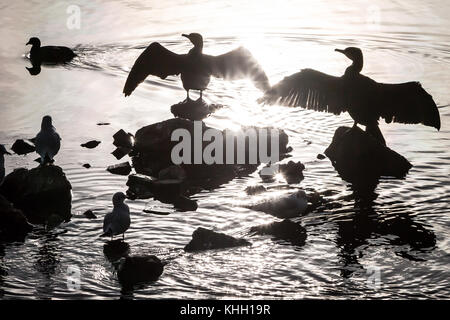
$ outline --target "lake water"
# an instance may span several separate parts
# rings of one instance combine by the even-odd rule
[[[266,71],[272,84],[306,66],[337,76],[343,73],[350,61],[333,49],[356,45],[363,50],[365,59],[363,73],[381,82],[403,82],[418,79],[439,105],[450,104],[450,2],[434,0],[389,1],[385,0],[315,1],[142,1],[16,1],[1,2],[0,37],[2,41],[0,52],[0,142],[10,147],[16,139],[33,137],[39,130],[42,116],[50,114],[63,141],[56,163],[63,168],[73,188],[73,219],[50,232],[37,227],[23,243],[0,244],[0,266],[8,275],[0,275],[0,298],[60,299],[83,298],[119,298],[122,294],[114,269],[103,253],[104,240],[99,238],[104,214],[110,211],[112,193],[126,190],[126,177],[109,174],[104,168],[118,162],[112,155],[112,135],[121,128],[133,133],[143,126],[171,118],[170,106],[186,97],[179,78],[170,76],[166,81],[152,76],[127,99],[121,93],[129,70],[137,56],[150,42],[157,41],[177,53],[187,52],[192,46],[180,33],[199,32],[205,37],[205,53],[219,54],[243,45],[251,51]],[[355,202],[350,185],[341,179],[328,160],[316,160],[316,154],[324,152],[338,126],[353,124],[347,113],[339,116],[277,106],[261,106],[255,101],[261,94],[250,82],[213,79],[204,96],[207,101],[225,104],[224,108],[205,120],[206,124],[218,128],[238,128],[242,125],[275,126],[287,131],[293,151],[291,160],[302,161],[306,166],[304,182],[293,186],[332,192],[328,200],[339,208],[315,212],[297,219],[308,230],[305,246],[297,247],[263,236],[250,236],[249,227],[277,220],[272,216],[242,207],[258,198],[247,197],[244,188],[261,182],[257,173],[230,182],[217,189],[195,195],[200,208],[194,212],[174,212],[164,217],[143,213],[145,206],[172,208],[152,200],[127,201],[132,211],[132,224],[125,237],[132,254],[154,254],[169,262],[159,280],[132,293],[134,298],[426,298],[450,298],[450,130],[450,107],[440,108],[442,131],[420,125],[382,124],[381,129],[389,146],[407,158],[414,166],[405,179],[382,179],[374,192],[379,196],[369,208],[361,209]],[[24,45],[31,36],[38,36],[44,45],[63,45],[75,48],[79,56],[69,66],[43,67],[39,75],[31,76],[25,68],[31,66],[25,56],[30,48]],[[250,239],[252,247],[184,254],[182,249],[199,226]],[[18,167],[34,167],[36,154],[7,156],[6,173]],[[81,290],[75,293],[67,289],[67,269],[71,265],[81,269]],[[75,3],[81,11],[80,29],[67,27],[68,7]],[[103,141],[95,150],[81,148],[80,144],[93,139]],[[99,218],[89,221],[82,214],[89,209],[94,210]],[[380,273],[380,287],[371,286],[371,276]],[[276,196],[285,191],[271,191],[262,197]],[[110,126],[97,126],[97,122],[111,122]],[[281,178],[270,185],[286,184]],[[92,169],[82,168],[83,163],[91,163]]]

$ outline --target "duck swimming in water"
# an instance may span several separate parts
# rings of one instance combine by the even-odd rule
[[[44,116],[42,120],[41,127],[40,131],[35,138],[35,143],[36,151],[40,156],[41,160],[40,161],[42,166],[49,163],[53,163],[55,155],[59,152],[61,139],[55,128],[52,124],[52,118],[49,116]]]
[[[363,67],[363,55],[361,49],[354,47],[349,47],[344,50],[336,49],[335,51],[342,53],[354,63],[346,69],[344,76],[338,77],[333,76],[311,69],[304,69],[284,79],[269,90],[259,101],[272,104],[277,103],[290,106],[299,106],[317,111],[323,111],[336,114],[347,111],[354,120],[354,125],[361,124],[366,126],[366,131],[385,145],[385,141],[378,125],[378,121],[381,116],[388,123],[393,122],[409,124],[415,124],[419,123],[439,129],[441,125],[438,109],[431,95],[424,90],[419,82],[411,82],[396,84],[389,84],[379,83],[360,73]]]
[[[47,63],[65,63],[71,61],[76,55],[70,48],[62,46],[45,46],[41,47],[41,43],[40,39],[36,37],[31,37],[26,45],[32,45],[30,52],[30,59],[34,64]]]
[[[256,87],[264,91],[268,90],[270,87],[268,79],[264,71],[257,62],[248,50],[242,47],[218,56],[214,56],[203,54],[203,39],[201,35],[196,33],[182,35],[190,40],[194,47],[186,54],[177,54],[165,48],[160,44],[156,42],[151,43],[137,59],[134,64],[129,74],[124,87],[123,92],[125,96],[129,96],[141,82],[145,80],[148,75],[154,75],[164,79],[170,75],[181,75],[183,86],[187,93],[187,97],[189,100],[189,90],[199,90],[201,99],[203,91],[207,88],[211,76],[231,80],[247,77],[252,79]]]

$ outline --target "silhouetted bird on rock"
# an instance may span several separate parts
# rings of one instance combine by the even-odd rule
[[[54,156],[59,152],[60,148],[60,143],[61,139],[55,128],[52,123],[52,118],[49,116],[44,116],[42,120],[41,127],[40,131],[35,138],[35,142],[36,152],[40,155],[41,161],[41,165],[43,165],[54,162]]]
[[[347,111],[354,120],[354,125],[361,124],[366,126],[366,131],[385,145],[385,141],[378,126],[378,121],[381,116],[388,123],[393,122],[409,124],[415,124],[419,123],[440,129],[440,116],[436,105],[431,96],[422,87],[419,82],[410,82],[398,84],[389,84],[379,83],[359,73],[363,67],[363,54],[359,48],[349,47],[344,50],[334,50],[344,54],[354,63],[346,69],[344,76],[339,77],[331,76],[312,69],[304,69],[284,79],[269,90],[259,101],[273,104],[278,103],[290,106],[299,106],[317,111],[324,111],[336,114]]]
[[[71,49],[66,47],[60,46],[45,46],[41,47],[41,43],[38,37],[33,37],[29,39],[26,45],[32,45],[30,52],[30,59],[35,63],[63,63],[71,61],[76,55]]]
[[[114,207],[112,212],[105,215],[103,225],[103,234],[99,237],[111,237],[111,239],[116,235],[122,234],[124,239],[124,234],[128,229],[130,225],[130,210],[127,204],[124,203],[126,198],[125,194],[121,192],[116,192],[113,196],[112,202]]]
[[[158,76],[163,79],[170,75],[177,75],[181,74],[181,78],[184,88],[187,92],[187,98],[189,98],[189,90],[199,90],[202,98],[202,91],[206,89],[210,81],[210,76],[232,80],[248,77],[252,79],[256,87],[264,91],[268,90],[270,87],[268,79],[264,71],[247,49],[241,47],[227,53],[218,56],[214,56],[203,54],[203,39],[201,35],[196,33],[182,35],[190,40],[194,46],[187,54],[177,54],[165,48],[160,44],[156,42],[151,43],[138,58],[134,64],[129,74],[123,90],[124,96],[129,96],[141,82],[145,80],[148,75],[153,75]]]

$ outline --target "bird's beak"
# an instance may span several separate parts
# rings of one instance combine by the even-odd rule
[[[29,40],[26,44],[26,45],[30,45],[31,44]]]
[[[182,36],[187,38],[190,39],[189,35],[187,34],[182,34]]]
[[[335,49],[336,52],[339,52],[345,54],[345,50],[339,49]]]

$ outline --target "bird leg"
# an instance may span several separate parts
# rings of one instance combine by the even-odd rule
[[[200,90],[200,100],[202,100],[202,90]]]
[[[187,94],[187,98],[185,99],[190,100],[189,94],[189,90],[186,90]]]
[[[379,128],[378,124],[373,124],[371,125],[367,125],[366,128],[366,132],[369,134],[384,145],[385,146],[386,146],[386,142]]]
[[[123,233],[123,238],[122,238],[124,241],[124,234],[126,233]]]

